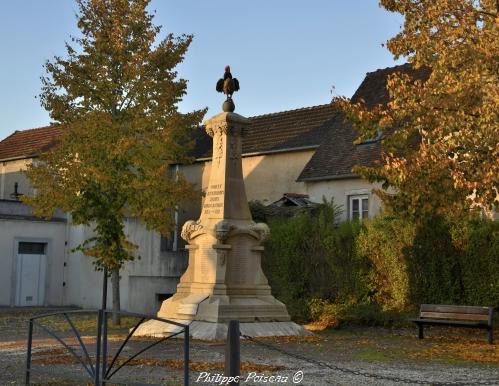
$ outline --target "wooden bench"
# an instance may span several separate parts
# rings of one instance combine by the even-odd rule
[[[418,319],[410,319],[418,325],[419,329],[419,339],[424,339],[423,328],[424,324],[431,325],[446,325],[458,327],[476,328],[488,330],[488,343],[493,345],[493,319],[494,307],[466,306],[442,305],[422,304],[420,310],[420,315]]]

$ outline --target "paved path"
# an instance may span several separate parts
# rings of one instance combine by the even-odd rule
[[[447,383],[462,381],[462,384],[475,385],[481,382],[499,386],[499,348],[497,344],[491,346],[486,344],[484,334],[466,333],[431,330],[425,340],[419,342],[413,329],[396,331],[371,328],[351,328],[320,333],[315,338],[299,339],[267,339],[262,341],[275,349],[245,340],[241,342],[241,359],[243,363],[241,385],[292,385],[296,384],[313,386],[328,385],[380,385],[384,386],[417,384],[408,380]],[[131,381],[169,385],[182,385],[182,340],[170,340],[145,353],[131,366],[125,367],[115,376],[125,384]],[[37,384],[62,386],[67,385],[87,385],[86,373],[57,343],[40,333],[34,343],[34,367],[45,372]],[[25,324],[21,323],[16,326],[11,317],[11,325],[0,333],[0,385],[23,385],[23,369],[26,355]],[[191,385],[223,385],[224,342],[195,342],[191,342]],[[122,353],[126,357],[145,347],[149,340],[132,340]],[[112,334],[110,353],[115,353],[124,334]],[[341,371],[298,358],[305,357],[348,370]],[[76,347],[77,342],[67,331],[62,333],[67,341]],[[88,347],[93,347],[94,338],[89,335],[83,338]],[[365,377],[349,371],[369,373],[375,377]],[[405,381],[397,382],[385,378],[404,378]],[[282,350],[290,352],[292,356],[284,354]]]

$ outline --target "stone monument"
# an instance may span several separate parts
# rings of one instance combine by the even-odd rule
[[[191,337],[201,339],[225,339],[228,320],[239,320],[241,332],[253,336],[303,335],[308,333],[302,327],[290,321],[285,305],[272,296],[270,287],[261,267],[261,258],[264,248],[261,244],[269,235],[269,227],[263,223],[255,223],[252,219],[246,196],[242,171],[242,138],[249,125],[248,119],[233,112],[234,106],[231,96],[234,88],[226,87],[224,91],[227,95],[223,112],[204,122],[207,133],[213,138],[213,151],[211,173],[200,216],[197,221],[187,221],[183,227],[181,237],[187,241],[189,254],[188,268],[181,278],[174,295],[163,302],[157,317],[189,324]],[[164,336],[176,331],[176,327],[155,321],[149,321],[139,327],[134,335]]]

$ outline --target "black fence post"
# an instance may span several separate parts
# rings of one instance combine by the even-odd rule
[[[97,324],[97,331],[96,348],[95,371],[95,386],[101,386],[100,379],[100,375],[101,369],[100,371],[101,350],[102,326],[104,310],[100,309],[99,311],[98,309]]]
[[[102,303],[101,308],[98,312],[97,329],[96,353],[95,370],[95,386],[101,386],[101,381],[100,377],[101,373],[101,362],[100,364],[101,356],[102,327],[103,319],[106,324],[106,334],[107,332],[107,316],[105,312],[107,308],[107,279],[108,271],[106,266],[103,270],[103,274]],[[102,373],[102,377],[104,380],[105,376],[104,370],[106,367],[104,362],[108,358],[103,358]],[[105,350],[107,352],[107,346]]]
[[[103,324],[102,345],[102,385],[104,386],[106,385],[107,371],[107,343],[108,345],[107,337],[108,333],[107,329],[108,319],[108,315],[106,311],[104,309],[103,314]]]
[[[187,324],[184,328],[184,386],[189,386],[189,334],[189,327]]]
[[[29,385],[30,383],[31,362],[32,350],[32,345],[33,325],[33,320],[31,319],[30,318],[29,323],[28,339],[27,354],[26,370],[25,377],[25,385]]]
[[[225,376],[231,377],[235,380],[227,384],[233,386],[239,385],[240,367],[240,338],[239,321],[235,320],[231,320],[228,325],[228,329],[226,342],[225,357]]]

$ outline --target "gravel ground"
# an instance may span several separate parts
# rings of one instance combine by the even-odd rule
[[[415,336],[415,329],[394,331],[372,328],[350,328],[319,333],[314,338],[300,339],[266,339],[259,344],[245,340],[241,341],[241,361],[245,363],[242,370],[241,385],[295,384],[316,386],[321,385],[406,385],[417,384],[409,380],[448,384],[459,381],[464,385],[489,384],[499,386],[499,348],[497,343],[491,346],[486,344],[484,332],[464,332],[457,330],[430,330],[427,339],[420,341]],[[140,356],[141,360],[131,366],[126,366],[112,378],[125,384],[130,382],[153,383],[167,385],[182,385],[181,362],[175,361],[182,359],[183,340],[170,340],[157,346]],[[43,371],[43,375],[33,376],[33,384],[44,385],[88,385],[88,378],[83,368],[70,359],[58,343],[39,333],[34,343],[34,368]],[[0,331],[0,385],[23,385],[26,352],[25,323],[14,324],[15,318],[10,318],[9,327],[3,325]],[[223,364],[225,347],[223,342],[206,342],[192,341],[190,350],[191,364],[190,385],[222,385]],[[146,346],[149,340],[131,340],[122,353],[126,357]],[[334,367],[367,373],[374,376],[367,377],[303,360],[301,356],[328,363]],[[117,350],[124,335],[113,333],[110,345],[110,354]],[[83,339],[92,357],[94,338],[88,336]],[[67,342],[76,347],[77,341],[67,332],[62,332]],[[382,377],[406,379],[398,382]],[[285,355],[281,350],[292,352],[293,356]]]

